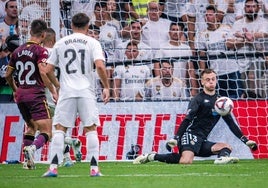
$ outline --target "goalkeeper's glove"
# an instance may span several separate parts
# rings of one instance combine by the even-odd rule
[[[258,149],[258,147],[255,141],[251,140],[250,140],[244,136],[243,136],[239,139],[246,144],[250,149],[254,151]]]
[[[169,152],[173,151],[171,150],[178,145],[179,137],[180,136],[174,136],[174,138],[170,139],[166,144],[166,148]]]

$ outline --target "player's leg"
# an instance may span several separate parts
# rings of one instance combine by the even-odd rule
[[[51,158],[50,165],[48,170],[44,175],[43,173],[43,177],[56,177],[58,174],[57,170],[59,165],[59,162],[62,161],[63,157],[64,143],[65,134],[68,128],[72,128],[74,126],[72,122],[74,122],[76,117],[77,101],[74,99],[66,99],[62,100],[59,100],[55,110],[55,115],[53,121],[54,126],[55,124],[55,131],[54,131],[51,143]]]
[[[72,138],[70,137],[72,129],[68,129],[66,132],[64,140],[64,146],[63,157],[63,161],[61,162],[61,166],[68,167],[70,167],[74,165],[74,164],[71,158],[70,153],[71,146],[72,142]]]
[[[94,99],[83,98],[79,98],[81,99],[78,99],[78,111],[81,121],[82,125],[83,125],[86,137],[87,158],[90,162],[90,176],[99,176],[103,175],[101,174],[98,166],[99,154],[99,141],[97,132],[97,128],[100,124],[99,117],[99,113],[96,105],[97,105]]]
[[[133,164],[144,164],[153,161],[157,161],[166,163],[171,164],[178,164],[180,160],[180,154],[178,153],[159,154],[155,153],[150,153],[148,154],[143,154],[139,156],[135,159],[133,160]]]
[[[211,150],[213,154],[217,154],[218,156],[216,160],[215,158],[214,164],[220,164],[237,163],[239,160],[239,158],[235,157],[230,157],[230,153],[232,152],[232,149],[230,145],[225,143],[215,143],[211,148]]]
[[[75,158],[76,161],[79,162],[82,160],[81,145],[81,141],[77,138],[73,138],[71,137],[72,133],[72,129],[68,129],[65,139],[65,144],[69,145],[69,147],[73,149],[74,154]]]
[[[27,161],[27,165],[29,169],[33,169],[35,168],[34,161],[34,154],[36,150],[40,148],[49,140],[51,136],[52,122],[49,111],[49,109],[45,100],[42,100],[37,97],[39,99],[33,99],[32,101],[18,104],[18,106],[20,110],[23,115],[24,119],[27,123],[28,129],[26,134],[31,135],[31,136],[35,135],[36,131],[39,130],[40,134],[35,138],[31,145],[29,145],[25,146],[23,150],[24,152],[25,157]]]

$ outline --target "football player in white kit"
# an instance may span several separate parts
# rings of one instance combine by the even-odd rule
[[[104,63],[105,60],[101,46],[99,42],[91,37],[87,36],[88,31],[89,17],[83,13],[79,13],[72,17],[72,26],[73,34],[67,36],[57,41],[48,60],[47,70],[47,74],[52,84],[56,85],[56,78],[54,74],[54,67],[57,66],[60,68],[61,72],[60,80],[59,97],[55,111],[53,123],[56,129],[51,142],[51,153],[52,159],[48,171],[42,177],[57,177],[59,171],[57,171],[64,146],[64,136],[67,129],[73,127],[78,112],[85,132],[86,138],[87,155],[90,160],[90,176],[102,176],[98,167],[99,151],[99,142],[96,127],[100,125],[98,108],[97,107],[95,95],[93,65],[94,63],[103,85],[103,99],[104,103],[107,103],[109,99],[109,87],[106,70]]]

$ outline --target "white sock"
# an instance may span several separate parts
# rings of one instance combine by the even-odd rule
[[[99,140],[98,138],[97,131],[91,131],[86,133],[86,140],[87,154],[87,158],[88,158],[90,162],[93,156],[94,157],[97,163],[98,166],[99,152]]]
[[[65,132],[64,134],[64,132],[60,130],[56,130],[54,133],[53,138],[52,136],[51,147],[51,155],[50,153],[51,159],[51,163],[53,159],[56,154],[58,158],[58,163],[63,160],[64,141]],[[52,164],[51,164],[51,169],[53,165],[54,168],[56,166]]]

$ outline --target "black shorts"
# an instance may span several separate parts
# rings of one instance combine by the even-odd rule
[[[184,151],[190,151],[194,152],[195,156],[204,157],[208,157],[212,155],[214,155],[211,150],[212,146],[217,143],[213,142],[211,142],[196,134],[189,132],[185,132],[182,137],[180,141],[179,146],[180,153]]]

